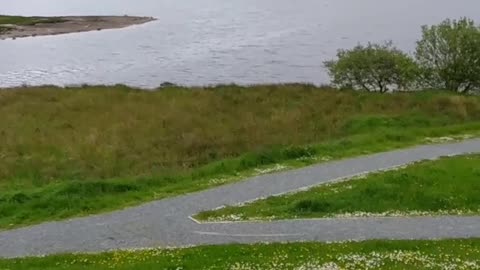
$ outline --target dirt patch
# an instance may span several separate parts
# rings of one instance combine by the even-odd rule
[[[117,16],[67,16],[65,17],[55,17],[55,22],[43,23],[39,23],[31,25],[0,25],[0,39],[17,38],[37,36],[53,35],[91,31],[97,31],[107,29],[114,29],[127,27],[133,25],[141,24],[156,20],[152,17]]]

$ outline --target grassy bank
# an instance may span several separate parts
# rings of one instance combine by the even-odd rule
[[[130,269],[140,270],[147,269],[171,269],[194,270],[211,269],[226,270],[249,269],[268,270],[353,269],[480,269],[480,240],[476,239],[469,240],[421,241],[373,241],[354,243],[322,244],[312,243],[257,245],[240,245],[212,246],[167,250],[155,250],[131,252],[120,252],[92,255],[68,255],[12,260],[0,260],[0,269],[19,270],[51,269],[49,270],[66,269],[72,270],[79,269],[121,269],[125,270]]]
[[[264,85],[251,87],[223,86],[208,88],[166,88],[161,91],[145,92],[122,86],[60,89],[48,87],[0,90],[0,156],[2,161],[0,165],[0,227],[6,228],[48,220],[95,213],[202,189],[237,180],[246,176],[285,167],[297,167],[327,160],[380,151],[428,142],[425,138],[479,133],[480,129],[480,98],[440,92],[402,93],[384,95],[380,94],[322,89],[307,85]]]
[[[0,15],[0,34],[7,32],[12,29],[10,25],[22,26],[31,25],[50,23],[57,23],[64,22],[64,20],[58,17],[32,17],[16,16]],[[3,25],[8,25],[6,26],[1,26]]]
[[[33,25],[41,23],[54,23],[63,22],[62,18],[56,17],[37,17],[39,16],[34,17],[16,16],[0,15],[0,25],[4,24],[21,25]]]
[[[356,179],[319,187],[303,192],[277,197],[272,197],[239,207],[228,207],[220,210],[201,213],[197,218],[209,220],[256,219],[280,219],[322,217],[385,215],[399,215],[476,214],[480,213],[480,182],[479,155],[446,158],[435,161],[427,161],[415,164],[403,169],[369,175],[362,179]]]

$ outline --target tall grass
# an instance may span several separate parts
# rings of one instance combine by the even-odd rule
[[[386,95],[318,89],[308,85],[264,85],[251,87],[223,86],[201,89],[172,88],[153,92],[139,91],[120,86],[76,88],[62,90],[51,87],[8,90],[0,91],[0,158],[0,181],[7,181],[12,178],[30,182],[38,186],[66,179],[106,179],[110,178],[149,175],[171,171],[187,170],[221,159],[235,157],[247,152],[260,151],[278,146],[303,145],[389,128],[403,129],[407,128],[440,126],[470,122],[480,119],[480,98],[430,92]]]
[[[141,91],[122,86],[90,86],[62,89],[48,86],[0,90],[0,213],[0,227],[5,227],[102,211],[213,186],[211,177],[239,177],[238,173],[257,167],[315,156],[338,158],[394,148],[420,142],[427,136],[480,132],[480,98],[440,92],[381,94],[334,90],[299,84],[286,85],[262,85],[246,87],[231,85],[200,88],[165,87],[158,91]]]

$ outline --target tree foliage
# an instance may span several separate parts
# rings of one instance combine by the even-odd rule
[[[475,25],[474,21],[466,18],[458,20],[446,20],[436,26],[422,26],[422,38],[417,44],[416,55],[416,59],[422,70],[421,77],[423,83],[432,88],[453,90],[463,92],[480,89],[480,28]]]
[[[337,60],[328,61],[324,63],[332,79],[332,83],[338,87],[345,88],[361,89],[369,91],[375,91],[384,92],[407,89],[413,84],[416,78],[417,68],[413,59],[406,54],[394,47],[391,42],[383,44],[375,44],[369,43],[367,46],[359,45],[350,50],[339,50],[337,53]]]

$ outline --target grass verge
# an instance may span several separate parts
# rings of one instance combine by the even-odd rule
[[[265,270],[305,270],[369,269],[480,269],[480,239],[470,239],[468,240],[417,241],[374,241],[324,244],[314,243],[241,245],[209,246],[180,249],[133,251],[116,252],[93,255],[63,255],[40,258],[34,258],[7,260],[0,260],[0,269],[19,270],[27,269],[31,270],[88,269],[120,269],[125,270],[129,269],[142,270],[146,269],[193,270],[209,269],[228,270],[258,269]]]
[[[7,228],[111,210],[220,185],[252,175],[281,169],[294,168],[328,160],[388,150],[432,141],[426,137],[459,136],[465,134],[476,135],[480,130],[480,97],[464,96],[443,92],[400,93],[384,95],[380,94],[333,90],[306,85],[293,84],[289,85],[264,85],[244,87],[232,85],[201,88],[166,87],[159,91],[145,92],[122,86],[91,86],[62,89],[49,86],[0,90],[0,191],[0,228]]]
[[[371,174],[361,179],[355,179],[317,187],[307,191],[261,200],[240,207],[227,207],[219,210],[200,213],[197,217],[202,220],[277,219],[324,217],[381,216],[404,215],[434,215],[438,214],[451,215],[464,215],[480,213],[480,169],[478,165],[480,161],[480,155],[468,155],[464,156],[445,158],[434,161],[426,161],[414,164],[403,169]]]

